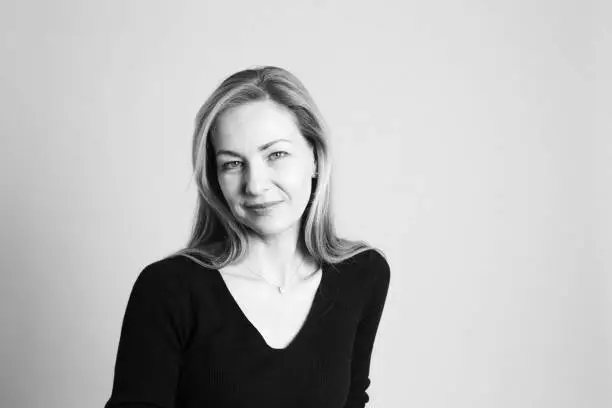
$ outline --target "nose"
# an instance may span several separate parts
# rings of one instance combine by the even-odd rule
[[[261,194],[266,191],[268,187],[269,179],[268,169],[264,166],[259,166],[255,164],[248,167],[247,171],[245,172],[244,187],[245,193],[249,195],[256,196]]]

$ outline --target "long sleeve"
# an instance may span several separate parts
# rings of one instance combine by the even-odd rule
[[[180,371],[182,346],[187,336],[187,331],[189,299],[185,290],[181,290],[180,281],[172,269],[164,269],[163,264],[157,263],[148,266],[140,273],[133,286],[127,305],[122,326],[116,361],[112,394],[104,408],[135,408],[148,407],[171,408],[175,406],[176,389]]]
[[[374,252],[373,259],[370,268],[375,275],[375,279],[371,287],[370,298],[365,308],[357,330],[354,344],[351,368],[351,383],[349,393],[344,408],[363,408],[370,399],[366,391],[371,383],[369,376],[371,357],[376,335],[383,311],[388,291],[390,280],[390,269],[388,264],[384,257],[377,252]]]

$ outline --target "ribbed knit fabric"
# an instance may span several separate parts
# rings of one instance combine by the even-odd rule
[[[112,392],[104,408],[363,408],[368,401],[369,371],[374,342],[386,299],[390,280],[389,264],[377,251],[368,250],[335,265],[323,264],[321,280],[305,322],[290,344],[284,349],[271,348],[240,309],[218,270],[205,268],[189,259],[181,256],[167,258],[151,264],[142,270],[135,282],[127,304],[119,341]]]

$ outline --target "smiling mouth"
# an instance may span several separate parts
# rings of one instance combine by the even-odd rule
[[[263,210],[274,206],[280,203],[280,201],[276,201],[278,202],[271,202],[262,204],[252,205],[246,205],[246,208],[253,210]]]

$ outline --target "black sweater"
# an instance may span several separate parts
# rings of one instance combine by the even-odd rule
[[[126,307],[118,348],[112,393],[104,408],[299,408],[362,408],[370,398],[366,391],[370,384],[369,371],[373,347],[391,279],[388,262],[376,250],[368,250],[335,265],[323,263],[321,280],[305,322],[290,344],[282,349],[271,348],[242,312],[229,290],[218,270],[205,268],[186,257],[179,256],[167,258],[148,265],[136,279]]]

